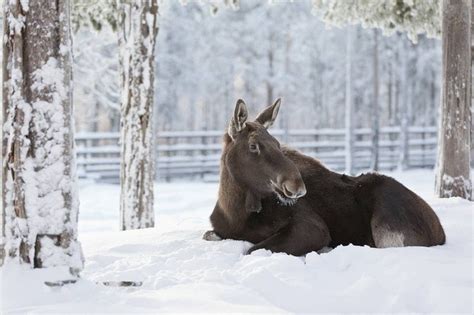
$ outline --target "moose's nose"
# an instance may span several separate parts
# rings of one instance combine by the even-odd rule
[[[282,190],[286,197],[294,199],[302,197],[307,193],[305,185],[302,181],[285,181],[282,185]]]

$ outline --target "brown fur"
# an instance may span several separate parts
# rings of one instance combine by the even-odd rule
[[[242,124],[243,128],[231,137],[225,134],[221,166],[220,183],[218,200],[210,218],[213,228],[213,232],[221,238],[245,240],[255,244],[248,252],[263,248],[276,252],[300,255],[319,250],[324,247],[350,244],[377,247],[408,246],[429,246],[445,244],[445,234],[437,216],[428,204],[417,195],[392,178],[377,174],[365,174],[355,177],[345,175],[330,171],[317,160],[285,147],[281,148],[277,140],[270,135],[262,125],[262,113],[256,121]],[[299,198],[294,205],[285,205],[275,196],[275,190],[281,194],[288,187],[288,194],[307,191],[306,195]],[[258,144],[259,150],[258,154],[248,152],[249,142]],[[265,184],[271,180],[278,183],[275,187]],[[274,119],[275,115],[269,115],[267,110],[266,115]],[[251,204],[256,200],[256,205]]]

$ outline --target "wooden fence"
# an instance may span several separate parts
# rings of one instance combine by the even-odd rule
[[[179,132],[162,132],[158,134],[156,150],[157,178],[161,180],[169,180],[181,178],[200,178],[206,180],[212,180],[217,179],[223,131],[181,131]],[[119,133],[78,133],[76,137],[78,172],[80,177],[110,182],[118,182],[120,163]],[[343,129],[307,129],[303,130],[291,130],[286,133],[281,130],[272,130],[271,133],[279,139],[286,139],[290,146],[299,150],[322,161],[329,168],[340,171],[344,169],[346,155],[344,138],[345,134]],[[437,136],[436,127],[428,126],[414,126],[409,128],[408,140],[408,167],[413,168],[433,167],[435,163]],[[393,170],[400,164],[400,127],[386,127],[380,129],[379,148],[379,169],[384,170]],[[371,129],[366,128],[355,130],[355,140],[353,160],[354,167],[357,171],[368,169],[370,164],[372,146],[371,141]]]

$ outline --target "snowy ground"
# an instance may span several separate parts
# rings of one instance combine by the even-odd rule
[[[209,228],[208,217],[216,200],[217,184],[193,183],[157,184],[156,189],[156,228],[136,231],[118,232],[119,186],[81,183],[80,237],[87,261],[82,276],[84,280],[61,288],[48,288],[36,279],[56,277],[52,271],[35,271],[8,269],[3,273],[2,288],[3,313],[102,312],[222,312],[311,313],[346,312],[426,312],[473,313],[473,204],[457,198],[441,200],[433,197],[433,176],[431,171],[411,171],[392,175],[425,198],[438,213],[447,235],[447,245],[425,248],[376,249],[352,246],[339,247],[326,254],[311,253],[304,257],[296,257],[259,250],[248,257],[242,254],[251,244],[238,241],[204,242],[201,238],[202,233]],[[103,287],[95,281],[128,280],[143,281],[143,286],[138,288]]]

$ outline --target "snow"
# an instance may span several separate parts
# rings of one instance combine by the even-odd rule
[[[444,199],[435,198],[433,192],[434,175],[432,170],[417,170],[391,174],[425,198],[438,214],[447,234],[447,245],[428,248],[419,247],[380,249],[344,245],[324,254],[309,253],[306,257],[297,257],[260,250],[249,256],[242,255],[251,243],[229,240],[210,242],[201,240],[201,236],[209,227],[208,217],[213,209],[217,193],[217,183],[158,183],[155,188],[156,202],[156,228],[119,232],[119,186],[80,182],[81,210],[79,222],[79,235],[86,259],[85,268],[78,283],[60,288],[51,288],[44,285],[44,281],[68,279],[66,271],[59,268],[34,271],[8,265],[3,269],[1,313],[26,312],[43,313],[60,312],[174,312],[307,313],[360,312],[473,313],[473,203],[458,198]],[[107,287],[95,282],[121,280],[143,281],[143,286],[134,288]]]

